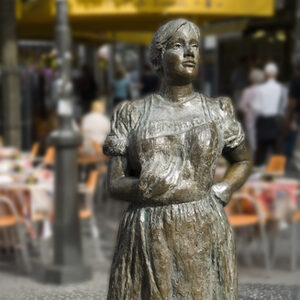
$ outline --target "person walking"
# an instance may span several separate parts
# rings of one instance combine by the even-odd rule
[[[249,78],[251,85],[244,89],[238,108],[243,114],[243,117],[247,139],[247,142],[253,155],[256,149],[256,139],[255,134],[256,136],[255,126],[256,116],[255,112],[253,108],[253,102],[257,96],[259,85],[263,82],[265,77],[263,71],[259,69],[253,69],[250,73]]]
[[[131,98],[130,95],[130,86],[128,78],[126,76],[126,72],[123,67],[119,66],[118,66],[115,73],[115,78],[112,83],[112,90],[114,101],[113,99],[114,106],[118,105],[120,103],[125,100],[129,100]]]
[[[83,137],[83,142],[81,150],[84,154],[90,155],[94,155],[95,151],[93,146],[93,142],[97,142],[101,146],[104,142],[106,137],[110,131],[110,122],[109,118],[105,114],[105,102],[103,99],[99,99],[92,102],[91,108],[90,112],[83,116],[81,125],[81,129]]]
[[[277,81],[278,69],[277,65],[272,62],[266,64],[264,70],[267,81],[260,85],[258,89],[257,96],[253,102],[253,109],[257,115],[256,124],[256,134],[257,148],[255,156],[255,165],[259,166],[265,163],[268,154],[282,153],[283,151],[282,147],[283,127],[282,121],[287,101],[287,91],[285,87]]]

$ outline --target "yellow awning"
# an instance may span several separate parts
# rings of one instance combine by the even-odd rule
[[[76,0],[69,0],[71,14],[80,16],[87,15],[103,15],[128,14],[132,15],[153,13],[166,14],[211,15],[240,15],[270,16],[273,12],[273,0],[202,0],[134,0],[130,1],[126,0],[112,1]]]
[[[122,33],[115,33],[114,39],[121,41],[136,42],[144,44],[149,43],[149,39],[150,33],[157,29],[162,23],[172,18],[179,17],[187,17],[198,25],[202,25],[214,20],[240,16],[272,16],[274,9],[274,0],[162,0],[68,0],[70,24],[74,33],[85,33],[90,39],[95,41],[102,40],[105,35],[110,36],[110,31],[122,31]],[[40,36],[43,38],[53,38],[56,11],[55,0],[28,0],[25,2],[19,0],[17,12],[19,36],[37,38]],[[127,31],[143,31],[148,33],[139,33],[132,35]]]
[[[105,16],[123,15],[140,16],[144,14],[194,15],[198,15],[206,16],[210,15],[231,16],[271,16],[274,11],[274,0],[186,0],[101,0],[68,0],[70,14],[72,17]],[[28,0],[25,2],[21,2],[21,18],[41,19],[42,18],[55,15],[55,0]]]

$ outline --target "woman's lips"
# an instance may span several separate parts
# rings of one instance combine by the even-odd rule
[[[188,67],[195,67],[195,62],[193,61],[186,61],[182,63],[183,66]]]

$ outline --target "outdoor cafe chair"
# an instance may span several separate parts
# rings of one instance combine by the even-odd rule
[[[108,161],[108,156],[107,156],[104,154],[102,149],[103,145],[100,144],[96,141],[92,140],[92,142],[93,148],[96,154],[99,159],[99,161],[103,163]]]
[[[226,211],[227,211],[228,220],[230,224],[234,229],[251,227],[258,226],[259,228],[262,245],[262,250],[264,255],[265,267],[268,274],[269,274],[271,267],[270,268],[269,250],[268,241],[266,232],[265,227],[265,218],[263,217],[257,201],[254,197],[247,193],[234,193],[230,202],[230,204]],[[251,212],[245,212],[243,208],[235,209],[239,203],[239,207],[243,206],[242,200],[249,203],[254,210]]]
[[[279,176],[283,176],[285,172],[286,161],[286,157],[283,155],[272,155],[270,158],[266,167],[264,170],[264,174],[266,175]]]
[[[40,143],[38,142],[34,142],[31,148],[30,152],[30,156],[32,159],[36,159],[38,155],[40,147]]]
[[[79,174],[81,181],[86,177],[85,174],[86,174],[87,166],[92,165],[98,165],[103,159],[104,155],[98,152],[94,155],[83,155],[79,154],[77,158],[77,162],[80,167],[80,171]],[[55,152],[55,147],[51,146],[52,147],[48,147],[42,159],[42,163],[38,167],[41,168],[48,166],[54,166],[55,162],[55,156],[56,150]],[[101,172],[104,167],[103,165],[102,169],[99,166]]]
[[[94,153],[90,154],[84,154],[80,151],[79,150],[79,155],[77,159],[77,161],[80,167],[80,178],[83,182],[85,178],[91,168],[93,169],[96,167],[99,171],[100,175],[104,173],[106,174],[108,157],[104,155],[102,149],[101,145],[97,142],[93,140],[91,140],[91,145]]]
[[[82,201],[78,211],[78,215],[80,220],[87,223],[89,232],[92,238],[96,254],[100,259],[100,236],[99,231],[94,213],[94,196],[99,174],[98,170],[92,170],[90,173],[86,182],[84,185],[79,185],[78,196]],[[49,240],[46,240],[42,237],[38,237],[38,246],[42,262],[46,263],[49,255],[47,247]],[[37,227],[36,225],[44,220],[46,216],[34,215],[32,220],[35,230]],[[82,198],[79,197],[82,196]]]
[[[11,248],[15,250],[17,262],[21,259],[26,272],[30,273],[32,269],[31,264],[28,253],[26,237],[25,233],[26,231],[23,220],[19,215],[15,206],[12,201],[8,198],[0,194],[0,230],[2,234],[2,247],[7,250]]]
[[[51,146],[52,147],[48,147],[46,151],[44,157],[43,155],[42,164],[45,165],[53,165],[55,161],[55,147]]]
[[[40,212],[30,213],[30,218],[24,217],[23,222],[26,226],[28,232],[29,240],[31,246],[30,249],[39,254],[42,262],[46,263],[48,254],[47,248],[48,246],[48,242],[43,233],[45,232],[45,226],[50,222],[50,218],[47,214]],[[24,189],[15,191],[14,195],[19,207],[23,207],[26,202],[27,193],[25,191],[25,187]]]
[[[100,236],[99,231],[94,213],[94,196],[99,176],[99,170],[92,170],[90,173],[86,182],[84,185],[79,185],[79,194],[78,196],[82,195],[82,204],[78,212],[79,219],[83,222],[87,222],[89,232],[92,238],[94,247],[95,247],[96,255],[98,256],[100,252]],[[50,240],[44,239],[41,235],[37,240],[38,244],[38,250],[41,256],[41,260],[46,263],[49,256],[47,246]],[[32,224],[34,227],[35,231],[37,231],[37,225],[40,224],[45,225],[43,221],[49,217],[42,215],[36,214],[32,216]],[[20,199],[22,199],[22,195],[20,195]]]
[[[82,165],[89,164],[96,164],[98,163],[107,161],[107,157],[103,154],[101,147],[97,142],[93,141],[92,140],[93,148],[95,151],[95,155],[79,155],[77,161],[80,164],[84,164]],[[53,165],[55,161],[55,148],[52,146],[47,148],[45,155],[43,157],[42,161],[44,165]]]

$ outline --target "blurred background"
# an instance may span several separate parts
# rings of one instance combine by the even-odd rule
[[[149,63],[149,47],[154,32],[163,23],[173,18],[184,17],[199,25],[201,32],[201,68],[194,84],[196,90],[211,97],[225,95],[231,97],[246,134],[246,140],[255,162],[252,174],[244,186],[234,194],[226,210],[230,222],[236,233],[240,284],[239,291],[240,299],[300,299],[299,181],[300,163],[300,0],[84,0],[0,0],[0,240],[0,299],[37,299],[67,297],[71,299],[105,299],[110,266],[120,218],[127,204],[111,197],[106,189],[107,158],[102,152],[102,145],[110,129],[110,117],[115,106],[122,101],[138,99],[159,90],[160,80]],[[221,180],[227,166],[221,157],[216,172],[216,181]],[[58,289],[50,283],[60,284]]]

